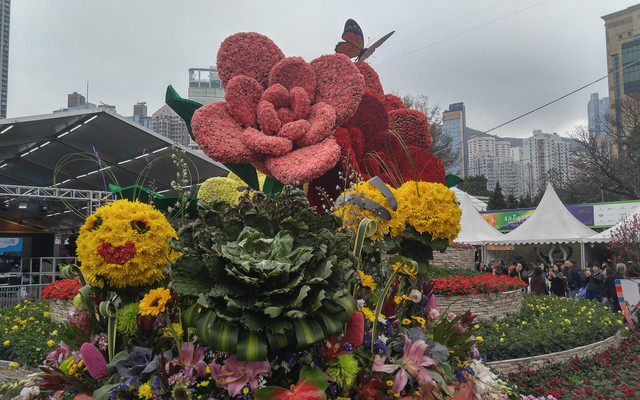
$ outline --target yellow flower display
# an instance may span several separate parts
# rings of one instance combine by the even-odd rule
[[[165,311],[167,302],[170,300],[171,294],[169,289],[161,288],[156,288],[158,289],[153,289],[147,294],[144,297],[140,302],[139,306],[140,314],[143,315],[157,315],[161,312]]]
[[[387,220],[383,219],[372,211],[355,204],[351,201],[344,201],[338,204],[334,212],[335,214],[340,216],[343,220],[343,225],[351,228],[355,230],[363,218],[367,218],[375,220],[377,224],[377,230],[370,238],[377,239],[381,238],[392,230],[404,229],[404,221],[396,217],[396,213],[391,208],[385,196],[372,184],[368,182],[358,182],[340,195],[339,199],[344,198],[349,195],[359,195],[373,201],[388,210],[391,215],[391,219]],[[392,194],[394,189],[390,187]]]
[[[363,270],[356,270],[359,275],[361,279],[361,285],[364,287],[368,287],[372,292],[374,291],[376,287],[376,283],[371,275],[369,275],[365,274]]]
[[[181,254],[171,250],[168,242],[169,238],[178,236],[162,213],[147,204],[122,199],[105,205],[97,209],[95,213],[89,216],[81,228],[77,242],[77,252],[80,268],[87,281],[95,286],[102,287],[106,284],[118,288],[144,285],[162,279],[165,264]]]
[[[398,201],[396,216],[408,225],[412,226],[420,233],[430,233],[433,239],[447,238],[450,243],[456,238],[460,230],[461,211],[454,194],[450,189],[440,183],[408,181],[395,191],[395,195]],[[390,227],[391,236],[397,236],[402,235],[406,225],[399,226],[396,224]]]

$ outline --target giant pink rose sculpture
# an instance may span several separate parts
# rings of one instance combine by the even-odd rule
[[[268,37],[255,33],[239,33],[226,38],[217,55],[217,66],[225,91],[225,102],[210,103],[198,109],[193,116],[191,123],[195,140],[206,154],[216,161],[231,163],[250,163],[259,170],[283,183],[302,184],[321,176],[339,162],[341,149],[332,133],[335,128],[351,118],[357,109],[364,91],[364,78],[348,57],[340,54],[324,55],[308,63],[299,57],[285,57],[281,51]]]

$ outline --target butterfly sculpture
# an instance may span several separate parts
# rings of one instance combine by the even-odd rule
[[[351,58],[356,58],[356,61],[363,61],[369,57],[375,50],[378,47],[388,39],[395,31],[393,31],[387,34],[368,47],[364,47],[364,37],[361,29],[357,22],[352,19],[348,19],[345,24],[344,30],[342,36],[343,42],[338,43],[335,48],[336,53],[344,54]]]

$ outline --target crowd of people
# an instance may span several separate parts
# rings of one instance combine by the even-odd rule
[[[476,270],[497,275],[506,275],[519,278],[528,285],[530,292],[539,295],[554,295],[560,297],[569,297],[574,300],[579,297],[604,303],[615,312],[620,310],[615,284],[616,279],[632,278],[639,276],[633,262],[623,263],[617,263],[614,268],[607,263],[592,262],[591,266],[583,270],[578,266],[574,260],[561,260],[551,264],[541,263],[534,267],[525,269],[522,262],[514,261],[511,266],[506,266],[502,260],[491,259],[489,263],[480,262],[476,263]]]

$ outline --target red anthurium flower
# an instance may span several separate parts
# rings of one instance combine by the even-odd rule
[[[254,395],[256,400],[326,400],[325,390],[328,386],[328,382],[325,374],[320,370],[304,366],[300,373],[299,380],[297,384],[288,390],[280,387],[267,387],[257,390]]]

